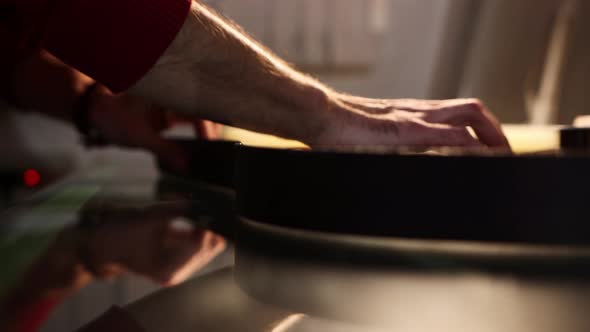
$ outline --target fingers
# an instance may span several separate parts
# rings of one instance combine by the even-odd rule
[[[470,100],[468,101],[457,101],[447,104],[441,103],[438,110],[424,113],[423,120],[430,123],[435,123],[446,124],[454,126],[468,126],[472,128],[481,142],[490,147],[510,150],[509,142],[503,133],[499,123],[489,111],[477,100]]]
[[[345,97],[342,101],[345,105],[366,113],[375,118],[381,117],[390,119],[397,123],[400,128],[407,127],[395,136],[399,144],[408,146],[417,145],[431,146],[488,147],[495,149],[511,151],[510,145],[501,128],[500,124],[478,99],[430,100],[402,99],[390,100],[378,100],[362,98]],[[477,139],[469,133],[468,127],[472,128],[476,135]]]
[[[474,148],[485,147],[482,143],[471,135],[467,129],[463,127],[457,127],[442,125],[423,124],[425,125],[420,131],[420,133],[410,145],[415,145],[427,147],[463,147]]]

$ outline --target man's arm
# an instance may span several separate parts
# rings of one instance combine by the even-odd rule
[[[508,149],[508,143],[494,117],[476,100],[430,101],[404,100],[375,100],[343,95],[332,91],[315,80],[297,72],[249,37],[237,27],[219,16],[202,4],[188,0],[98,0],[78,1],[56,0],[0,0],[0,8],[11,4],[17,8],[17,14],[0,18],[0,40],[16,40],[16,45],[42,46],[63,61],[116,92],[130,90],[135,94],[146,97],[160,106],[239,127],[299,140],[313,146],[356,145],[418,146],[487,146]],[[475,130],[479,140],[469,135],[468,126]]]
[[[200,3],[194,2],[189,16],[180,32],[171,46],[154,67],[130,92],[141,95],[158,101],[180,111],[203,116],[218,122],[248,129],[306,141],[311,137],[317,136],[327,121],[325,112],[317,111],[327,109],[327,88],[316,81],[297,72],[248,36],[235,25],[222,18]]]
[[[32,53],[12,65],[12,70],[8,73],[8,77],[4,77],[6,88],[0,92],[12,105],[24,110],[34,110],[59,120],[71,123],[73,110],[80,97],[95,81],[82,73],[66,65],[46,52],[42,51]]]
[[[7,98],[10,104],[22,111],[33,111],[73,125],[76,117],[80,123],[80,113],[87,113],[83,117],[86,126],[98,131],[107,143],[123,147],[144,149],[152,152],[170,167],[179,171],[186,168],[189,157],[185,151],[175,144],[161,137],[161,132],[174,124],[169,118],[167,111],[141,99],[127,94],[114,94],[108,89],[87,76],[60,61],[45,51],[33,53],[14,64],[12,69],[5,78],[5,87],[0,93],[3,98]],[[196,132],[201,139],[215,139],[216,135],[211,123],[198,120],[193,120]]]
[[[495,118],[477,100],[441,101],[431,102],[408,100],[374,100],[343,95],[335,92],[313,79],[298,72],[256,42],[235,25],[222,18],[204,5],[193,1],[190,15],[175,40],[153,68],[130,91],[150,99],[167,107],[230,125],[299,140],[314,146],[324,146],[359,144],[374,145],[473,146],[486,145],[499,148],[510,148]],[[468,133],[467,126],[473,127],[479,138],[479,142]]]

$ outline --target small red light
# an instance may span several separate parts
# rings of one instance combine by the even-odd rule
[[[32,169],[27,169],[23,174],[23,180],[25,185],[30,188],[35,187],[39,185],[41,181],[41,177],[40,173],[36,170]]]

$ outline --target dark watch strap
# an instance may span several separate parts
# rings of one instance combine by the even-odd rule
[[[89,116],[91,98],[98,86],[98,83],[94,83],[88,87],[82,96],[78,100],[74,108],[72,119],[75,126],[81,136],[83,144],[87,147],[100,147],[109,145],[109,143],[100,132],[91,124]]]

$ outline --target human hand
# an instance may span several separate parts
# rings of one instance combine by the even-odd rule
[[[125,94],[115,95],[108,88],[99,85],[93,92],[90,98],[89,121],[110,143],[123,147],[144,149],[150,151],[169,166],[177,170],[183,170],[187,168],[188,160],[190,156],[186,156],[185,151],[173,143],[161,137],[161,133],[165,130],[180,122],[191,122],[199,139],[214,139],[220,136],[220,126],[208,121],[196,120],[185,117],[176,116],[153,104],[136,97]]]
[[[331,123],[327,126],[317,142],[319,146],[336,146],[359,145],[376,146],[417,147],[425,148],[432,147],[457,147],[470,148],[487,147],[495,150],[510,151],[510,146],[507,139],[503,133],[500,124],[478,99],[440,100],[436,101],[404,99],[400,100],[374,99],[355,97],[337,94],[331,107]],[[478,137],[473,137],[468,130],[470,126]]]
[[[145,206],[102,206],[100,211],[107,211],[108,216],[103,215],[107,221],[91,229],[86,251],[85,264],[92,266],[93,273],[99,273],[98,277],[108,278],[116,276],[125,271],[130,271],[149,278],[163,285],[173,285],[182,282],[193,273],[206,265],[225,248],[225,240],[220,236],[210,231],[198,228],[182,217],[189,209],[184,201],[175,201]],[[92,215],[91,211],[86,212]]]

